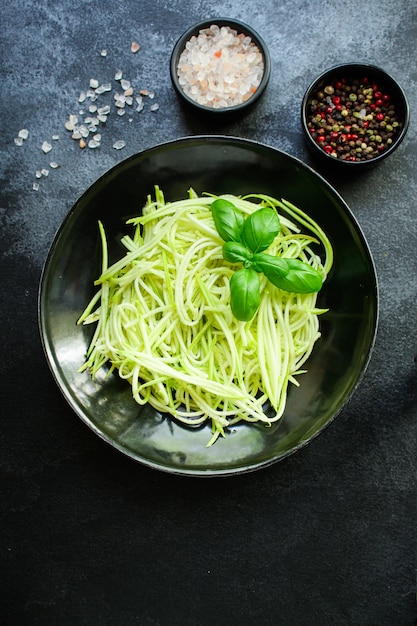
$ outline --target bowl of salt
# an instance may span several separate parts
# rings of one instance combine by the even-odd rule
[[[239,112],[251,106],[260,98],[269,81],[271,64],[268,48],[262,38],[248,25],[233,19],[213,18],[196,24],[187,30],[176,42],[170,59],[170,73],[172,82],[177,93],[182,100],[200,111],[215,114]]]

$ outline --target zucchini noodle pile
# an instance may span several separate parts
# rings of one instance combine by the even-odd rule
[[[225,434],[225,429],[242,420],[270,425],[284,413],[289,383],[298,385],[297,378],[320,335],[318,317],[327,310],[316,307],[317,293],[295,294],[280,290],[261,275],[261,297],[259,309],[251,321],[241,323],[231,312],[229,279],[238,267],[223,260],[221,239],[214,225],[210,205],[219,196],[207,195],[200,197],[191,189],[185,200],[166,202],[162,191],[155,186],[155,200],[149,196],[141,215],[126,222],[133,225],[133,235],[121,238],[127,254],[109,267],[105,228],[98,222],[102,245],[102,273],[95,283],[99,289],[77,322],[97,325],[80,371],[89,370],[93,378],[105,364],[130,383],[134,400],[140,405],[149,404],[160,412],[169,414],[183,423],[194,426],[210,422],[212,433],[208,446]],[[332,265],[333,256],[330,242],[318,224],[292,204],[259,194],[242,197],[222,195],[246,216],[263,206],[275,207],[280,216],[281,230],[268,250],[269,254],[299,259],[312,265],[325,279]]]

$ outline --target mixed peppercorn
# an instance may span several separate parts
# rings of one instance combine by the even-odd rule
[[[307,125],[312,138],[323,151],[335,158],[347,161],[366,161],[376,157],[390,147],[401,129],[401,124],[390,94],[367,77],[359,79],[342,78],[322,85],[308,103]]]

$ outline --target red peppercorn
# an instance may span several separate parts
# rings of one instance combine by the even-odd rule
[[[330,138],[333,140],[337,140],[339,135],[337,131],[336,133],[335,131],[330,133]]]
[[[363,128],[367,129],[369,125],[369,124],[368,120],[364,120],[363,123]]]
[[[369,82],[369,81],[368,77],[364,76],[362,80],[363,84],[368,84]]]
[[[376,99],[380,99],[382,97],[382,93],[379,91],[375,91],[374,94],[374,98]]]
[[[335,88],[339,90],[340,89],[342,88],[343,84],[341,81],[336,81],[335,84]]]
[[[317,138],[317,141],[321,143],[323,143],[325,141],[325,137],[324,134],[320,134]]]
[[[389,94],[383,94],[382,98],[385,102],[389,102],[391,98]]]
[[[386,118],[385,117],[384,113],[377,113],[376,116],[375,115],[377,121],[382,121]]]
[[[330,145],[325,145],[324,147],[324,151],[328,154],[332,152],[333,150],[332,146]]]
[[[327,114],[331,114],[333,111],[333,107],[329,106],[327,106],[325,110]]]
[[[377,107],[379,107],[383,106],[384,102],[382,98],[378,98],[380,99],[377,99],[375,103]]]
[[[374,110],[375,110],[376,106],[375,103],[371,103],[370,106],[371,109]]]
[[[336,104],[335,107],[335,108],[337,111],[341,111],[343,108],[344,107],[340,104]]]
[[[340,104],[341,100],[340,96],[334,96],[333,98],[333,102],[335,105]]]

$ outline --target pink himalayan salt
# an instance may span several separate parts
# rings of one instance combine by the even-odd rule
[[[264,68],[264,63],[262,53],[249,37],[226,26],[211,25],[210,28],[200,30],[198,36],[193,36],[187,43],[179,59],[177,70],[180,85],[186,95],[199,104],[217,109],[235,106],[247,101],[256,91],[262,79]]]

